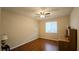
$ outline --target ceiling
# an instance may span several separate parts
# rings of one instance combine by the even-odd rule
[[[68,15],[70,14],[73,8],[71,7],[7,7],[2,9],[10,11],[12,11],[20,14],[26,16],[32,17],[38,19],[39,19],[41,18],[35,15],[35,14],[39,13],[42,9],[43,10],[46,12],[50,12],[52,14],[46,17],[49,18],[54,18]]]

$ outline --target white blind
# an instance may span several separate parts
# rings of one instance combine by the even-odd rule
[[[57,33],[57,22],[46,22],[45,27],[46,34],[47,33]]]

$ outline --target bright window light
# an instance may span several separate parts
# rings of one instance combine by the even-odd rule
[[[46,22],[45,27],[46,34],[47,33],[57,33],[57,22]]]

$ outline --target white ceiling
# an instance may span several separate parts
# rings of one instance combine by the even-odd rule
[[[16,12],[22,15],[23,15],[36,18],[37,19],[41,18],[39,16],[38,18],[35,14],[39,13],[42,9],[43,10],[47,12],[50,12],[52,14],[46,18],[53,18],[58,17],[65,16],[70,14],[73,8],[71,7],[10,7],[6,8],[8,7],[2,9],[4,9],[10,11]]]

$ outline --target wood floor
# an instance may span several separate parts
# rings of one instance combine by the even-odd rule
[[[40,39],[37,39],[28,43],[25,44],[12,50],[13,51],[58,51],[58,42],[51,40],[44,39],[38,38]]]

